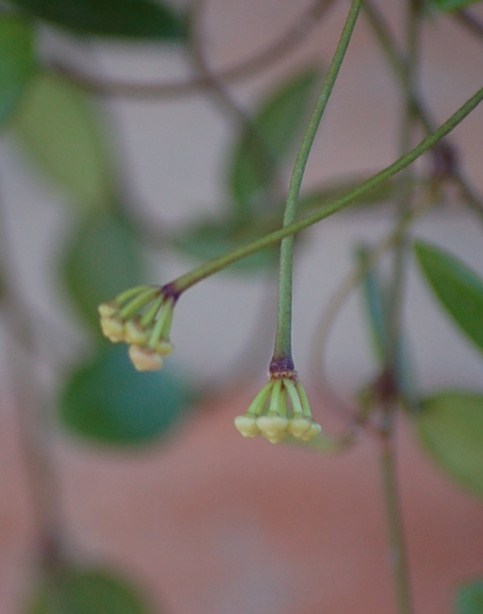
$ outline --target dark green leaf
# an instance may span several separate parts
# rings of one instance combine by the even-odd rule
[[[163,39],[174,40],[183,37],[187,31],[183,22],[165,3],[149,0],[10,0],[16,5],[39,18],[78,33],[105,36],[114,36],[147,39]]]
[[[443,470],[447,472],[464,486],[479,495],[483,496],[483,395],[461,391],[448,391],[429,397],[422,402],[421,410],[416,416],[416,426],[422,445]]]
[[[110,196],[110,181],[109,164],[98,121],[84,94],[80,89],[57,78],[43,74],[38,77],[29,89],[29,95],[24,97],[15,117],[14,127],[29,156],[47,176],[59,183],[73,197],[81,203],[92,207],[106,202]]]
[[[437,8],[438,10],[445,11],[459,10],[465,8],[470,5],[482,1],[480,0],[431,0],[430,3],[433,7]]]
[[[97,308],[100,303],[113,298],[124,289],[136,285],[142,281],[142,262],[137,246],[129,227],[119,216],[112,213],[104,212],[100,214],[91,214],[75,229],[67,244],[62,263],[64,283],[78,312],[95,331],[99,333],[98,314]]]
[[[100,569],[61,569],[54,575],[47,577],[37,591],[28,610],[28,614],[147,614],[150,610],[144,600],[133,587],[124,580],[113,575],[108,571]]]
[[[93,442],[115,445],[133,445],[147,443],[167,433],[171,427],[183,417],[192,399],[192,391],[169,363],[162,371],[150,373],[137,373],[127,357],[127,346],[123,344],[110,346],[99,353],[92,362],[87,363],[74,372],[67,383],[61,399],[61,420],[74,433]]]
[[[479,349],[483,351],[483,280],[478,276],[462,262],[444,250],[420,241],[415,244],[416,255],[420,266],[425,276],[440,302],[465,334],[474,342]]]
[[[197,223],[186,232],[176,237],[175,246],[184,253],[201,261],[205,261],[225,254],[249,242],[255,238],[252,234],[253,227],[244,228],[230,221],[212,221],[208,220]],[[269,248],[260,251],[230,266],[227,270],[231,272],[244,273],[251,273],[274,265],[277,257],[277,248]]]
[[[461,588],[458,594],[457,601],[457,614],[483,614],[483,580],[478,580]]]
[[[303,125],[311,105],[313,92],[317,77],[314,71],[301,74],[270,96],[263,104],[253,120],[255,135],[249,130],[244,131],[231,156],[230,179],[231,192],[241,212],[252,213],[260,199],[267,205],[266,199],[262,198],[274,177],[275,169],[289,152]]]
[[[26,21],[10,15],[0,15],[0,125],[4,124],[14,110],[35,70],[35,61],[33,47],[33,30],[31,24]]]

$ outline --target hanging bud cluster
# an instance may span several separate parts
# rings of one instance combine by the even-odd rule
[[[164,289],[158,286],[139,286],[125,291],[112,301],[99,305],[100,323],[103,334],[113,343],[124,342],[130,345],[129,356],[136,369],[140,371],[153,371],[161,369],[163,365],[163,357],[172,353],[173,347],[169,339],[174,306],[176,301],[175,297],[166,293]]]
[[[321,432],[321,426],[313,420],[310,405],[304,389],[298,380],[295,371],[272,374],[270,380],[260,391],[253,400],[245,414],[236,417],[235,424],[238,431],[245,437],[255,437],[261,435],[274,444],[279,442],[290,436],[305,442],[310,440]]]

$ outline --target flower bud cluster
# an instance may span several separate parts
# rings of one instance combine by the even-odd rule
[[[125,291],[112,301],[99,305],[100,323],[103,334],[114,343],[125,342],[130,345],[129,356],[136,369],[140,371],[153,371],[161,369],[163,365],[163,357],[172,353],[173,347],[169,339],[175,300],[172,296],[167,296],[159,286],[139,286]]]
[[[235,418],[235,427],[245,437],[251,437],[262,436],[272,443],[277,443],[283,440],[288,436],[292,436],[296,439],[305,442],[310,440],[321,432],[321,426],[313,420],[312,414],[307,396],[294,371],[272,374],[270,381],[261,389],[250,405],[246,413]]]

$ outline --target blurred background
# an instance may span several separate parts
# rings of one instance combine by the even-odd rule
[[[38,550],[39,518],[54,517],[61,551],[73,565],[110,568],[136,586],[149,602],[146,610],[114,609],[179,614],[242,614],[395,613],[376,450],[369,437],[338,457],[239,437],[232,424],[265,380],[276,324],[276,272],[270,265],[223,272],[192,288],[178,303],[171,337],[177,350],[160,377],[135,374],[120,352],[98,342],[92,306],[134,283],[164,283],[235,244],[224,230],[233,199],[230,170],[243,130],[239,116],[255,116],[264,103],[303,72],[312,69],[316,85],[330,60],[350,3],[212,0],[203,3],[196,20],[205,60],[214,76],[259,55],[292,32],[274,58],[240,77],[222,81],[222,103],[217,85],[184,92],[116,92],[114,83],[145,84],[191,82],[199,68],[179,41],[128,41],[74,35],[45,20],[36,23],[36,54],[51,72],[42,85],[30,82],[1,133],[0,172],[2,278],[16,300],[0,319],[0,381],[2,494],[0,512],[0,613],[25,612],[25,600],[39,580],[38,563],[49,554],[44,542]],[[401,421],[399,448],[401,488],[417,613],[453,613],[456,586],[483,574],[483,510],[477,498],[439,472],[414,442],[407,421]],[[361,15],[308,164],[304,191],[373,173],[397,158],[401,104],[399,88],[365,19]],[[332,296],[354,265],[355,245],[378,242],[392,227],[394,215],[390,200],[339,214],[308,231],[298,246],[294,282],[294,357],[312,398],[315,418],[337,431],[344,425],[317,379],[321,318]],[[482,365],[477,351],[450,325],[411,264],[404,323],[419,389],[428,395],[434,389],[481,388]],[[420,89],[439,125],[480,87],[483,68],[481,41],[457,17],[433,13],[424,20]],[[354,291],[340,311],[324,347],[327,376],[340,397],[347,402],[376,373],[359,293]],[[445,207],[434,209],[413,225],[412,235],[440,244],[482,275],[481,230],[472,212],[459,204],[457,191],[449,188]],[[451,134],[451,141],[475,190],[483,193],[483,108],[478,108]],[[390,26],[396,43],[403,40],[403,2],[374,2]],[[279,165],[283,185],[287,184],[295,147]],[[102,159],[97,185],[95,163],[86,169],[85,158],[91,150]],[[45,102],[41,121],[29,105],[36,96]],[[68,169],[51,172],[65,148]],[[481,2],[469,7],[475,20],[483,21]],[[109,175],[108,198],[101,198],[99,184]],[[169,406],[159,419],[165,386]],[[118,390],[117,406],[108,395],[109,385]],[[187,4],[171,2],[174,12],[182,14]],[[260,235],[256,224],[241,242]],[[424,172],[432,162],[425,158],[417,167]],[[99,403],[106,409],[100,418],[94,411]],[[217,221],[215,235],[205,230]]]

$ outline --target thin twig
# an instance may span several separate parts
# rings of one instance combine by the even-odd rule
[[[462,9],[454,13],[454,18],[469,31],[476,35],[479,41],[479,42],[483,42],[483,22],[472,12],[467,9]]]
[[[140,83],[129,81],[122,81],[90,75],[62,62],[55,60],[47,64],[49,69],[59,75],[74,82],[81,87],[90,92],[100,96],[148,99],[153,98],[171,98],[196,94],[210,86],[210,82],[204,76],[182,80]],[[310,31],[320,20],[336,0],[315,0],[306,12],[301,15],[299,19],[263,50],[255,55],[226,68],[222,68],[217,71],[219,77],[224,80],[238,80],[252,76],[285,57],[301,43],[305,41]]]
[[[390,28],[381,12],[374,6],[371,0],[364,0],[363,9],[368,22],[371,27],[380,46],[396,78],[402,79],[406,68],[406,60],[396,44]],[[480,196],[467,177],[466,178],[458,167],[456,156],[452,163],[446,170],[447,177],[459,187],[465,203],[478,217],[480,223],[483,223],[483,197]],[[426,106],[417,92],[408,92],[413,110],[427,134],[432,133],[437,125]],[[439,160],[441,151],[453,151],[451,144],[447,138],[434,148],[435,160]]]

